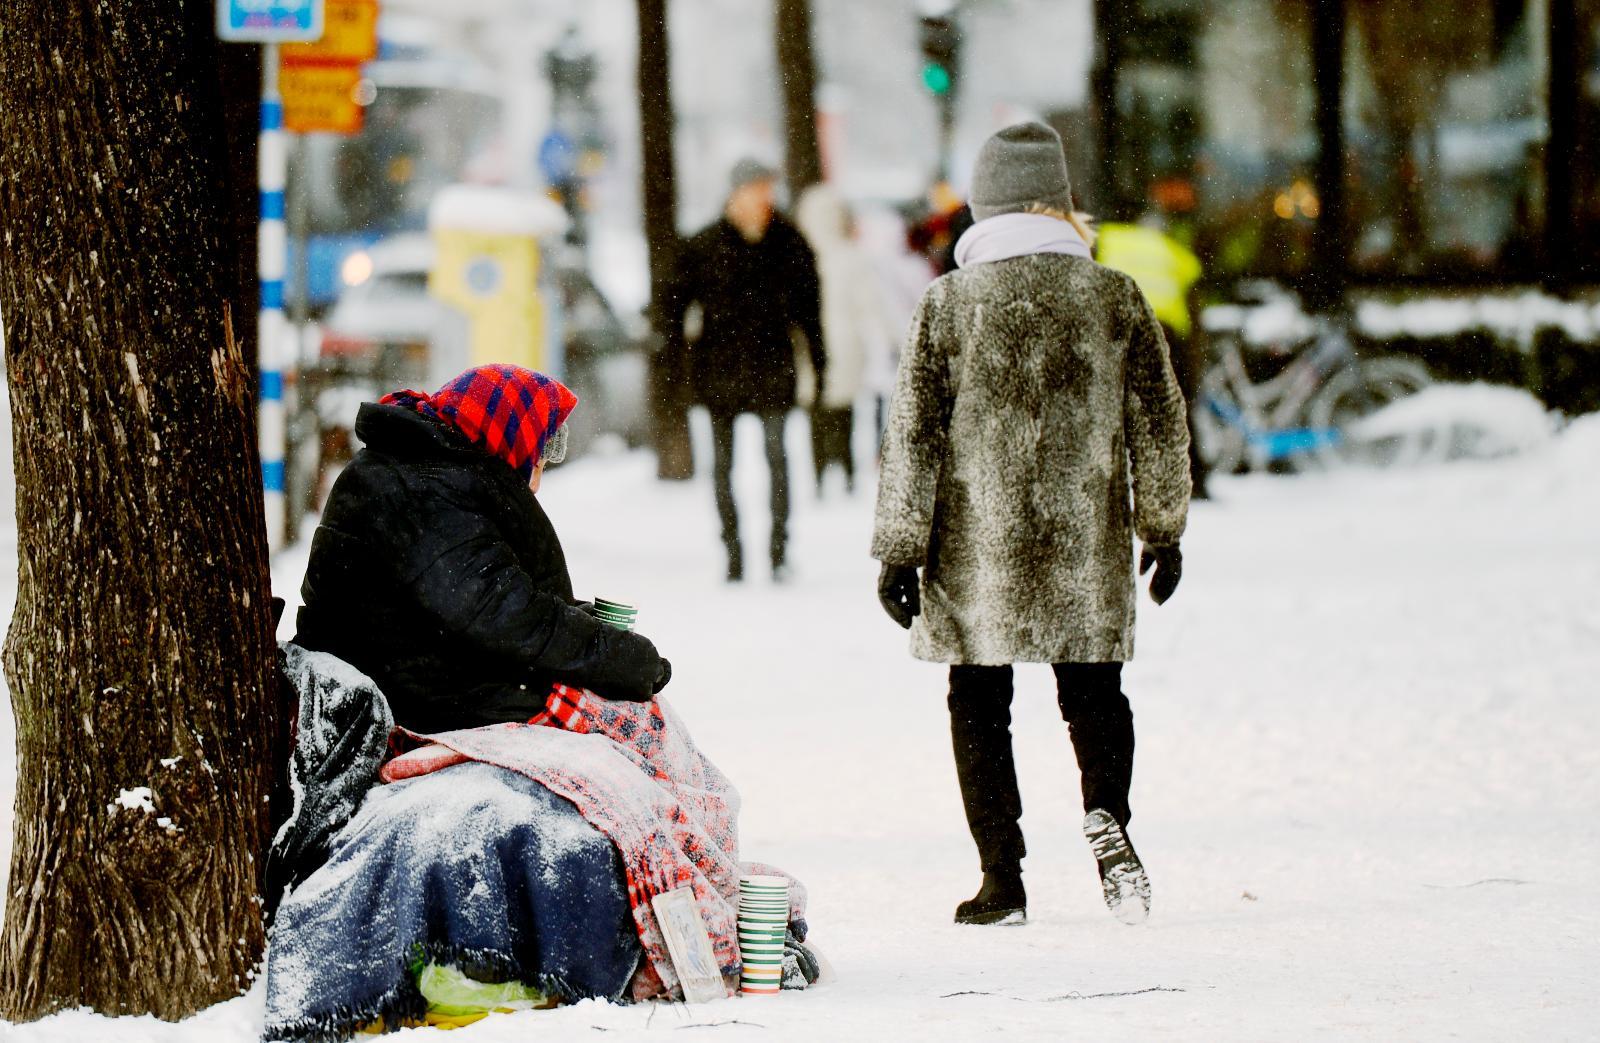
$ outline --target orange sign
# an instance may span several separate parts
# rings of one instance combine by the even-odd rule
[[[279,85],[282,99],[284,127],[287,131],[299,133],[322,132],[353,134],[361,130],[364,110],[356,100],[362,72],[358,64],[285,64],[280,69]]]
[[[281,50],[284,65],[315,63],[360,63],[376,58],[378,50],[377,26],[379,11],[379,0],[325,0],[324,33],[320,39],[313,42],[283,44]]]
[[[379,0],[325,0],[323,36],[314,42],[283,44],[280,51],[279,86],[283,102],[285,130],[298,133],[322,132],[344,134],[359,133],[363,120],[363,107],[358,98],[362,64],[377,57],[378,47],[377,29]]]

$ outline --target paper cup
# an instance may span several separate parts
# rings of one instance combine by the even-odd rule
[[[790,911],[789,882],[786,878],[768,875],[752,875],[739,878],[739,897],[737,923],[738,941],[743,968],[741,975],[741,993],[754,995],[772,995],[780,992],[785,944]]]
[[[785,953],[785,947],[779,944],[756,945],[748,942],[741,942],[740,956],[748,964],[760,965],[774,963],[782,963]]]
[[[744,887],[749,887],[776,890],[788,891],[789,881],[785,877],[773,875],[744,875],[739,878],[739,886]]]

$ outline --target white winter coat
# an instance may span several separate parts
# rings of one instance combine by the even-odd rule
[[[870,359],[888,354],[901,331],[893,328],[879,275],[869,256],[851,239],[849,210],[833,188],[819,183],[805,190],[795,211],[795,220],[814,252],[821,285],[822,323],[827,365],[822,406],[830,410],[850,407],[863,391]],[[801,376],[800,401],[810,400],[813,377],[806,365]]]

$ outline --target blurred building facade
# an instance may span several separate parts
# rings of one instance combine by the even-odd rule
[[[1445,379],[1490,381],[1526,387],[1568,414],[1600,409],[1600,0],[1098,0],[1094,107],[1103,213],[1122,219],[1154,214],[1197,250],[1206,267],[1205,297],[1224,301],[1263,278],[1296,289],[1309,309],[1345,311],[1366,350],[1414,354]]]
[[[1104,183],[1113,188],[1108,209],[1124,218],[1158,205],[1187,223],[1218,276],[1261,275],[1297,280],[1343,277],[1356,283],[1462,285],[1600,282],[1600,0],[1438,0],[1424,4],[1369,0],[1099,0],[1100,46],[1096,81]]]

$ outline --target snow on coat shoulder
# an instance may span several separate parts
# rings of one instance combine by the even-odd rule
[[[922,612],[912,629],[912,651],[934,662],[997,665],[1018,662],[1123,661],[1132,657],[1135,608],[1132,538],[1156,545],[1176,544],[1184,529],[1190,489],[1185,408],[1159,326],[1132,279],[1078,256],[1043,254],[1017,257],[950,273],[929,287],[908,334],[890,408],[871,554],[882,562],[922,567]]]

